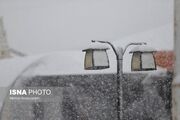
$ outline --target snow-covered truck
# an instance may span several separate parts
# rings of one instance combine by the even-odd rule
[[[134,49],[126,53],[120,49],[97,47],[89,48],[82,51],[68,51],[49,53],[40,55],[23,57],[24,58],[17,57],[0,61],[1,81],[0,80],[1,90],[1,114],[0,116],[1,120],[121,120],[171,120],[171,89],[172,73],[156,65],[154,58],[154,50],[150,49],[146,47],[142,49],[139,46]],[[28,96],[22,91],[29,89],[39,89],[37,90],[47,89],[52,91],[53,95],[37,96],[39,95],[32,96]],[[23,90],[18,93],[19,89]]]

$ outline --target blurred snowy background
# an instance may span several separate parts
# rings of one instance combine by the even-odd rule
[[[149,45],[155,48],[162,49],[173,49],[173,0],[89,0],[46,0],[0,0],[0,16],[4,17],[5,28],[7,33],[7,38],[10,46],[29,55],[34,54],[52,51],[69,50],[81,50],[89,45],[90,40],[93,39],[113,41],[117,41],[120,46],[124,46],[123,44],[127,43],[130,41],[141,41],[148,42]]]
[[[85,71],[83,67],[84,54],[81,50],[91,45],[90,40],[94,39],[111,41],[114,45],[123,47],[130,42],[147,42],[149,46],[161,51],[165,50],[172,51],[173,49],[173,24],[173,0],[90,0],[75,0],[77,1],[69,0],[0,0],[0,16],[2,16],[4,21],[4,27],[6,31],[6,35],[9,46],[28,55],[36,55],[32,57],[17,58],[4,60],[0,60],[0,81],[1,89],[4,87],[10,86],[15,79],[20,82],[27,81],[26,85],[33,86],[64,85],[60,83],[72,84],[77,88],[74,95],[82,96],[84,103],[87,108],[90,118],[94,120],[93,117],[109,120],[113,115],[115,120],[116,107],[115,102],[111,102],[116,100],[116,82],[113,76],[116,71],[115,57],[112,50],[108,50],[110,61],[110,68],[102,71]],[[160,77],[148,76],[144,78],[145,73],[143,76],[138,76],[134,74],[126,74],[125,77],[127,86],[124,86],[125,92],[124,98],[128,100],[124,101],[127,105],[127,116],[134,118],[135,114],[141,115],[142,109],[145,111],[144,115],[148,113],[152,116],[159,118],[147,110],[154,111],[153,108],[159,111],[159,115],[168,119],[170,113],[168,110],[168,117],[166,117],[166,110],[162,109],[165,105],[169,110],[170,99],[169,101],[171,75],[163,77],[157,72]],[[131,54],[129,56],[130,47],[124,57],[124,71],[126,72],[130,71]],[[157,80],[159,86],[155,90],[153,86],[148,87],[147,80],[151,81],[155,79]],[[149,106],[154,99],[163,104],[161,108],[157,105],[153,103],[155,106]],[[23,78],[23,75],[28,75],[32,77],[31,80]],[[31,67],[31,63],[37,63],[39,62],[42,64],[35,66]],[[87,97],[90,101],[92,96],[92,101],[86,102]],[[95,113],[96,107],[100,112]],[[128,110],[138,111],[132,113]],[[109,108],[114,109],[109,113]],[[149,104],[147,100],[152,99]],[[5,99],[1,98],[0,103]],[[59,52],[49,53],[53,51],[57,51]],[[104,113],[102,117],[99,113]],[[65,73],[69,75],[64,77]],[[92,74],[87,76],[83,74]],[[142,83],[143,79],[147,81]],[[148,106],[145,109],[143,105]],[[56,80],[59,80],[58,85]],[[85,92],[84,96],[81,95]],[[159,64],[162,64],[160,60]],[[90,107],[89,105],[95,105]],[[100,110],[106,110],[103,112]],[[98,73],[98,75],[93,75]],[[106,106],[107,104],[111,106]]]

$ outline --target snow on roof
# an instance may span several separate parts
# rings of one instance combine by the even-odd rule
[[[110,48],[109,45],[101,43],[90,43],[88,47],[84,48],[84,50],[93,49],[109,49]]]
[[[131,51],[130,49],[130,53],[137,52],[152,52],[157,51],[153,48],[149,47],[145,45],[142,45],[134,47]]]

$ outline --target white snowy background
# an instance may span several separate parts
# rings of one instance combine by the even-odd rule
[[[93,39],[110,41],[117,46],[121,46],[123,47],[130,42],[147,42],[149,46],[159,50],[172,50],[174,45],[173,44],[173,0],[0,0],[0,16],[3,16],[4,20],[4,26],[6,30],[7,38],[9,46],[22,52],[28,55],[37,55],[37,56],[25,58],[17,58],[0,61],[0,83],[1,87],[7,87],[29,64],[43,56],[43,62],[48,64],[42,65],[35,70],[36,74],[63,74],[92,73],[97,73],[97,71],[84,71],[83,66],[84,54],[81,49],[87,48],[91,43],[89,42]],[[108,50],[110,61],[110,68],[99,72],[100,73],[111,72],[115,73],[116,71],[115,57],[112,50]],[[130,61],[131,56],[128,52],[134,47],[130,47],[127,51],[124,57],[124,71],[126,72],[130,71]],[[53,51],[59,51],[52,54],[47,54]],[[43,54],[39,56],[38,54]]]
[[[106,40],[113,41],[117,40],[124,46],[121,42],[125,42],[127,37],[132,36],[132,37],[131,41],[137,41],[139,38],[133,38],[133,36],[137,36],[136,34],[145,36],[149,34],[146,39],[141,39],[141,40],[150,42],[149,44],[153,46],[168,49],[173,49],[173,0],[0,0],[0,16],[3,16],[8,39],[10,46],[23,52],[27,54],[35,54],[39,53],[52,51],[81,49],[86,47],[89,43],[91,39]]]

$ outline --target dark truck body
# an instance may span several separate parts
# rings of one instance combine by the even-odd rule
[[[9,120],[14,120],[15,118],[18,120],[117,120],[117,83],[116,74],[91,74],[87,75],[70,75],[48,76],[38,76],[27,78],[22,84],[22,86],[27,87],[57,87],[61,88],[62,97],[62,101],[55,103],[50,103],[38,102],[28,103],[31,109],[27,109],[27,106],[21,102],[12,102],[8,111],[8,118],[6,112],[7,102],[4,105],[1,114],[1,119],[6,118]],[[127,73],[123,75],[125,79],[123,82],[123,120],[170,120],[171,99],[171,89],[172,73],[168,73],[164,76],[159,75],[149,77],[147,73]],[[150,81],[147,85],[143,82],[148,76]]]

